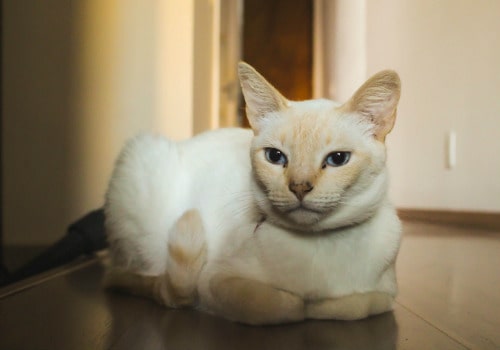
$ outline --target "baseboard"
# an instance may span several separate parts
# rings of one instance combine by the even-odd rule
[[[415,221],[413,220],[436,223],[447,224],[491,230],[500,231],[500,212],[484,212],[462,211],[434,210],[413,209],[401,208],[397,210],[399,216],[402,220]]]

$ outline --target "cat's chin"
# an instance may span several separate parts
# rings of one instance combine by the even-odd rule
[[[303,208],[299,208],[294,210],[287,213],[286,217],[300,226],[308,226],[313,225],[319,222],[324,216],[324,214],[308,209]]]

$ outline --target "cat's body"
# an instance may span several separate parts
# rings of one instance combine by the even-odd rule
[[[185,142],[174,142],[159,136],[141,135],[130,141],[124,148],[108,192],[107,223],[115,229],[107,230],[113,253],[119,255],[114,258],[123,268],[147,275],[158,275],[165,272],[167,261],[166,248],[170,229],[185,212],[191,209],[197,209],[203,220],[206,240],[210,253],[222,245],[224,233],[233,231],[242,224],[255,221],[256,212],[250,216],[253,200],[249,187],[251,179],[251,166],[248,154],[252,135],[250,130],[233,128],[219,130],[202,134]]]
[[[107,278],[108,286],[122,288],[134,293],[150,296],[169,306],[194,306],[230,319],[253,324],[280,323],[312,318],[358,319],[389,310],[397,290],[394,267],[401,231],[399,221],[387,198],[387,181],[384,138],[393,126],[399,91],[399,81],[395,73],[387,72],[361,87],[348,104],[341,105],[325,100],[290,102],[285,99],[248,65],[240,65],[240,74],[249,117],[253,130],[229,129],[205,133],[190,140],[178,143],[146,135],[136,138],[126,146],[116,166],[107,195],[106,211],[112,262]]]

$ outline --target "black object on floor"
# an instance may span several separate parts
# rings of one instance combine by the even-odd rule
[[[0,261],[0,286],[2,286],[8,284],[11,279],[11,277],[7,270],[3,264],[4,263]]]
[[[66,235],[38,256],[16,271],[10,274],[6,271],[2,272],[3,277],[0,281],[0,286],[12,283],[62,265],[70,262],[83,255],[88,255],[107,247],[106,238],[104,228],[104,212],[101,208],[89,213],[69,226]]]

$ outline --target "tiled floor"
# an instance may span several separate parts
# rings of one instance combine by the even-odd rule
[[[222,349],[467,349],[500,349],[500,232],[489,232],[418,223],[406,222],[404,239],[398,262],[400,293],[394,312],[356,322],[304,322],[299,324],[269,327],[247,327],[194,311],[164,309],[147,300],[103,292],[100,286],[102,267],[98,261],[88,263],[81,268],[52,278],[32,288],[2,298],[0,289],[0,349]]]

